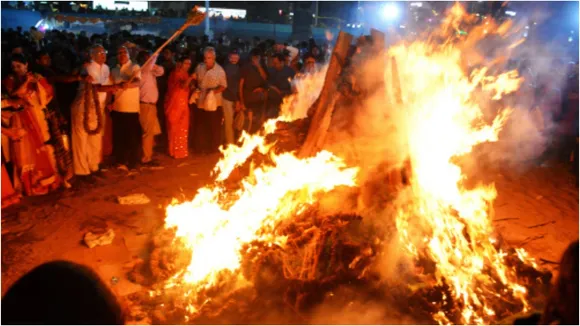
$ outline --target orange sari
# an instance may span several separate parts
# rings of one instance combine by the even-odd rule
[[[24,109],[13,114],[10,120],[11,128],[21,128],[26,130],[26,135],[19,140],[10,141],[10,148],[16,175],[20,182],[18,190],[29,196],[45,194],[59,187],[61,181],[56,166],[53,147],[44,143],[49,140],[48,127],[43,111],[47,104],[52,98],[53,90],[49,83],[42,77],[38,75],[33,75],[29,77],[36,81],[36,84],[19,81],[15,76],[9,76],[3,83],[10,96],[18,97],[27,101]]]
[[[188,103],[189,99],[189,85],[181,86],[188,78],[187,73],[176,69],[171,74],[168,81],[168,89],[164,105],[168,134],[168,151],[170,156],[174,158],[184,158],[188,156],[189,109]]]

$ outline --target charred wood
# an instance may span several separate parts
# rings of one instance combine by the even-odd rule
[[[326,75],[325,81],[319,97],[315,104],[311,122],[305,142],[299,150],[298,157],[307,157],[316,153],[320,148],[330,125],[331,117],[337,97],[336,88],[336,79],[341,72],[346,62],[348,51],[352,41],[353,36],[347,33],[340,32],[329,65]]]

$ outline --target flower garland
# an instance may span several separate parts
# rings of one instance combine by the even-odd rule
[[[86,133],[90,135],[96,135],[100,133],[102,129],[103,125],[101,110],[97,92],[92,84],[93,83],[85,82],[84,93],[84,109],[83,126]],[[96,116],[97,116],[97,125],[95,129],[91,130],[89,123],[89,118],[91,98],[91,92],[92,94],[92,100]]]

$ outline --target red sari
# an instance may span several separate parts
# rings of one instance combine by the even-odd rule
[[[23,110],[14,113],[10,120],[10,128],[21,128],[26,130],[26,135],[19,140],[10,141],[10,147],[12,159],[19,184],[15,181],[18,190],[29,196],[45,194],[59,187],[61,181],[59,176],[54,157],[54,150],[51,145],[44,144],[49,140],[48,127],[43,111],[47,103],[52,99],[53,89],[45,79],[39,75],[30,75],[32,79],[36,80],[36,86],[10,75],[3,83],[8,93],[12,96],[24,99],[26,103]]]
[[[3,148],[2,153],[2,159],[1,190],[2,194],[1,201],[1,207],[2,209],[19,202],[21,195],[15,190],[10,178],[9,174],[5,166],[5,158],[4,154],[6,153]],[[10,137],[10,134],[6,131],[10,130],[8,126],[5,127],[4,121],[9,119],[10,114],[7,113],[5,117],[5,112],[2,112],[2,136]],[[2,106],[4,106],[4,99],[3,102]]]
[[[188,73],[176,68],[170,75],[168,82],[168,89],[164,105],[167,124],[168,136],[168,151],[170,156],[174,158],[184,158],[188,156],[189,107],[188,105],[189,97],[189,85],[185,84],[188,79]]]
[[[1,201],[1,207],[2,209],[19,202],[21,196],[15,190],[12,184],[8,173],[6,169],[4,164],[2,162],[1,187],[2,196]]]

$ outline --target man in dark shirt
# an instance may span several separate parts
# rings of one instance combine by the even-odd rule
[[[71,113],[70,108],[75,97],[77,95],[69,90],[78,88],[78,83],[82,81],[85,76],[81,76],[80,72],[80,68],[75,68],[72,72],[67,74],[55,70],[50,56],[48,52],[41,50],[36,57],[36,62],[35,71],[43,76],[54,87],[54,94],[53,98],[48,105],[50,109],[54,110],[59,118],[62,118],[63,128],[68,133],[70,133],[71,121],[70,122]]]
[[[240,70],[239,64],[240,56],[237,49],[233,49],[228,56],[228,62],[224,68],[227,80],[227,87],[223,94],[224,125],[225,137],[226,145],[234,143],[234,130],[233,126],[234,112],[240,107],[239,102],[239,98]]]
[[[273,66],[268,70],[268,82],[269,86],[268,93],[268,99],[267,118],[276,118],[279,114],[280,106],[284,97],[288,96],[292,92],[290,81],[294,77],[295,73],[293,69],[289,67],[285,64],[285,58],[283,54],[279,53],[275,55],[274,54],[272,62]]]
[[[265,119],[266,92],[265,87],[267,75],[261,64],[261,53],[259,49],[253,49],[250,54],[250,62],[241,69],[239,88],[240,102],[244,111],[247,112],[248,118],[248,127],[250,133],[254,133],[260,129]]]

